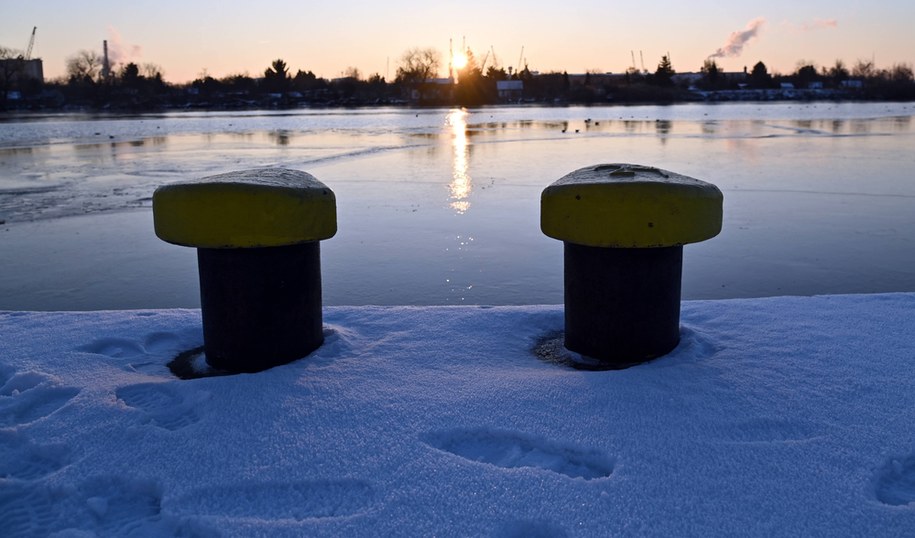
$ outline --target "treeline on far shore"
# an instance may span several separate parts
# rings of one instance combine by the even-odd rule
[[[898,64],[889,69],[877,69],[872,63],[860,61],[850,69],[838,60],[833,67],[817,69],[811,65],[800,65],[793,74],[770,74],[762,61],[740,73],[723,72],[711,59],[698,72],[677,73],[665,56],[654,72],[631,70],[621,74],[599,73],[570,74],[565,72],[537,73],[526,68],[516,73],[492,67],[484,71],[472,64],[454,73],[455,77],[435,78],[429,65],[410,66],[406,59],[392,82],[377,74],[365,78],[352,68],[339,78],[324,79],[307,70],[292,74],[283,60],[275,60],[260,78],[239,74],[220,78],[205,75],[187,84],[168,84],[155,67],[128,64],[103,76],[99,72],[75,73],[65,79],[55,81],[10,77],[0,80],[0,110],[15,111],[95,110],[134,111],[173,109],[237,109],[356,106],[477,106],[497,104],[617,104],[741,100],[915,100],[915,81],[911,67]]]

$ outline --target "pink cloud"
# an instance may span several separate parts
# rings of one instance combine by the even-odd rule
[[[806,31],[812,31],[816,30],[825,29],[836,28],[838,25],[838,21],[835,19],[815,19],[810,22],[803,22],[800,26],[801,30]]]

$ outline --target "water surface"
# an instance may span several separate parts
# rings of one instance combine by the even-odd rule
[[[175,113],[129,116],[54,115],[0,117],[0,271],[0,309],[94,309],[198,307],[194,250],[162,243],[152,233],[150,203],[152,190],[164,183],[242,169],[279,166],[309,171],[333,189],[338,197],[339,234],[322,244],[325,304],[529,304],[562,302],[562,245],[539,231],[539,197],[543,187],[577,168],[604,162],[630,162],[656,166],[715,183],[725,194],[725,228],[718,238],[685,248],[683,295],[685,299],[915,290],[915,165],[913,127],[915,104],[855,103],[742,104],[544,108],[310,110],[230,113]]]

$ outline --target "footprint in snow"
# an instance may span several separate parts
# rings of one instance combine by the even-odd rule
[[[79,393],[79,389],[73,387],[61,386],[55,378],[39,372],[27,372],[13,373],[7,372],[2,379],[3,383],[0,387],[0,427],[8,427],[25,425],[50,415],[64,406],[75,396]]]
[[[116,397],[126,405],[142,412],[146,422],[171,431],[177,430],[195,423],[200,419],[197,410],[200,405],[209,398],[209,393],[196,391],[191,391],[187,385],[180,385],[174,381],[169,383],[144,383],[122,387],[116,390]]]
[[[59,514],[54,511],[55,500],[53,492],[48,489],[24,484],[10,484],[0,488],[0,528],[5,536],[15,537],[48,536],[57,531],[62,530]]]
[[[30,441],[22,434],[16,431],[0,430],[0,479],[32,480],[41,478],[61,469],[70,462],[70,454],[69,449],[62,445],[39,445]]]
[[[161,494],[157,485],[151,482],[112,478],[93,479],[75,488],[15,484],[10,487],[0,488],[0,528],[5,536],[46,536],[55,534],[101,536],[164,536],[173,535],[177,529],[171,527],[161,516]]]
[[[119,337],[105,337],[97,339],[88,344],[78,347],[77,350],[120,360],[127,360],[131,369],[148,373],[162,373],[165,360],[175,354],[182,346],[182,341],[176,334],[168,332],[154,332],[140,339],[135,339]]]
[[[117,359],[132,358],[145,354],[145,351],[140,343],[132,339],[117,337],[106,337],[95,340],[89,344],[80,346],[77,350],[95,354],[102,355]]]
[[[884,504],[895,506],[915,505],[915,452],[904,458],[889,460],[876,474],[876,497]]]
[[[461,429],[429,434],[425,436],[424,441],[433,448],[453,454],[468,460],[504,468],[530,468],[544,470],[564,475],[573,478],[582,478],[586,480],[610,477],[614,468],[614,460],[596,450],[587,450],[568,444],[552,442],[545,439],[520,433],[481,428],[482,429]]]

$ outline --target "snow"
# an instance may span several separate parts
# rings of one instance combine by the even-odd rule
[[[326,344],[307,358],[260,373],[184,380],[174,378],[165,365],[178,354],[203,344],[199,310],[0,313],[0,524],[3,536],[735,536],[912,536],[915,518],[915,293],[684,301],[681,345],[666,357],[621,371],[582,371],[539,360],[532,349],[563,326],[562,306],[476,307],[326,307]]]

